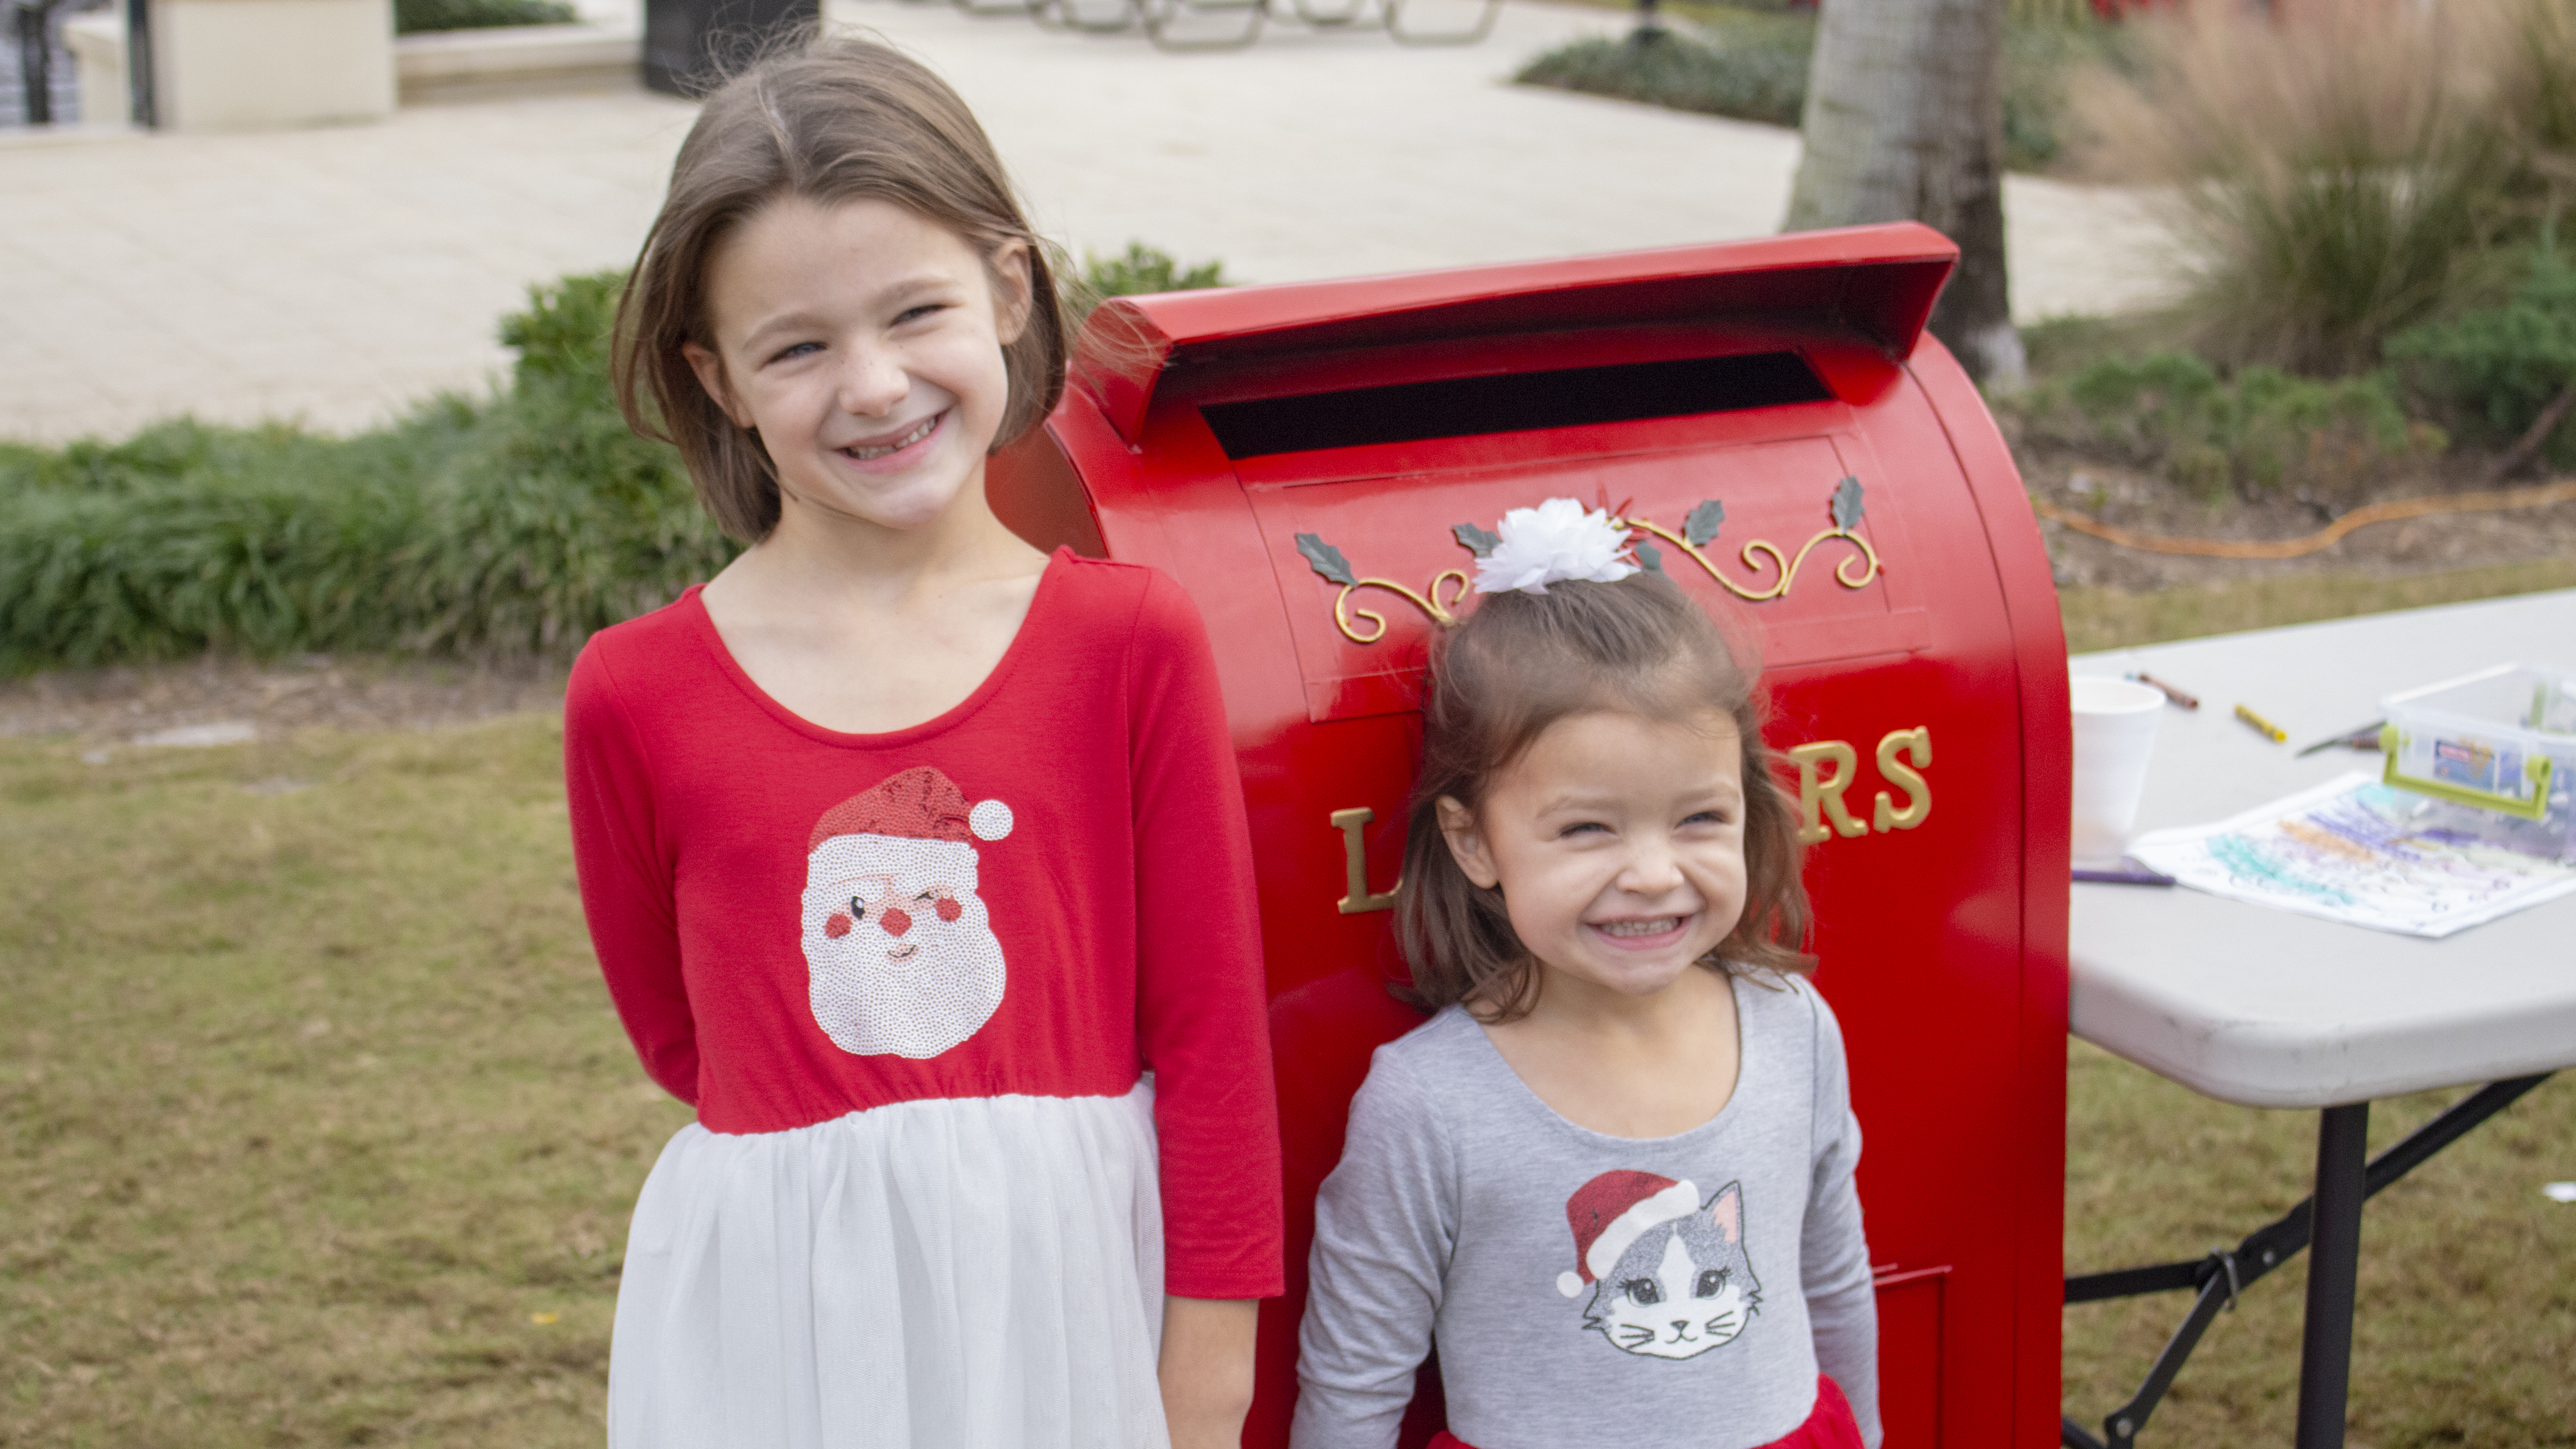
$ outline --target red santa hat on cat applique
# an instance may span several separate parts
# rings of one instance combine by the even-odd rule
[[[1700,1207],[1696,1189],[1692,1184],[1641,1171],[1616,1170],[1594,1177],[1568,1199],[1566,1209],[1577,1253],[1578,1270],[1559,1274],[1556,1285],[1563,1296],[1574,1297],[1615,1267],[1620,1257],[1647,1229],[1688,1216]]]

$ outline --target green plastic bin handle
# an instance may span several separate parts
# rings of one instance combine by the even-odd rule
[[[2535,785],[2528,801],[2505,795],[2476,790],[2449,783],[2419,779],[2402,774],[2398,767],[2399,732],[2396,725],[2390,724],[2382,727],[2381,745],[2386,759],[2383,775],[2383,784],[2528,820],[2540,821],[2547,815],[2553,759],[2537,752],[2527,754],[2524,763],[2525,774]]]

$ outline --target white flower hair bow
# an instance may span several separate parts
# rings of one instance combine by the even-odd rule
[[[1587,510],[1573,497],[1549,498],[1536,508],[1512,509],[1502,517],[1498,542],[1478,560],[1474,589],[1481,594],[1517,590],[1545,594],[1547,584],[1571,580],[1615,582],[1640,571],[1628,557],[1627,532],[1614,523],[1606,509]]]

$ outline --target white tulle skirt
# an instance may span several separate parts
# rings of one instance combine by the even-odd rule
[[[608,1445],[622,1449],[1167,1449],[1155,1364],[1162,1305],[1162,1237],[1149,1083],[1121,1097],[937,1100],[898,1104],[775,1134],[723,1135],[689,1124],[670,1140],[642,1190],[633,1219],[616,1310],[608,1395]]]

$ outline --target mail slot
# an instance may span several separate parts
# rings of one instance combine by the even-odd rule
[[[1314,1192],[1339,1157],[1348,1105],[1375,1047],[1420,1020],[1386,990],[1403,972],[1388,927],[1419,734],[1416,695],[1427,635],[1462,604],[1478,536],[1507,510],[1565,494],[1616,509],[1685,592],[1757,623],[1775,703],[1772,739],[1795,762],[1817,918],[1818,983],[1844,1022],[1866,1147],[1859,1176],[1881,1303],[1882,1406],[1890,1449],[2055,1445],[2058,1438],[2069,742],[2063,641],[2047,562],[2012,460],[1971,383],[1923,324],[1957,253],[1939,234],[1911,224],[1539,263],[1114,300],[1087,324],[1067,398],[1043,430],[996,459],[989,485],[996,512],[1035,543],[1157,565],[1195,596],[1215,643],[1254,833],[1287,1163],[1290,1294],[1262,1312],[1258,1394],[1245,1444],[1286,1444]],[[1411,1445],[1440,1425],[1436,1379],[1427,1372],[1405,1430]]]

